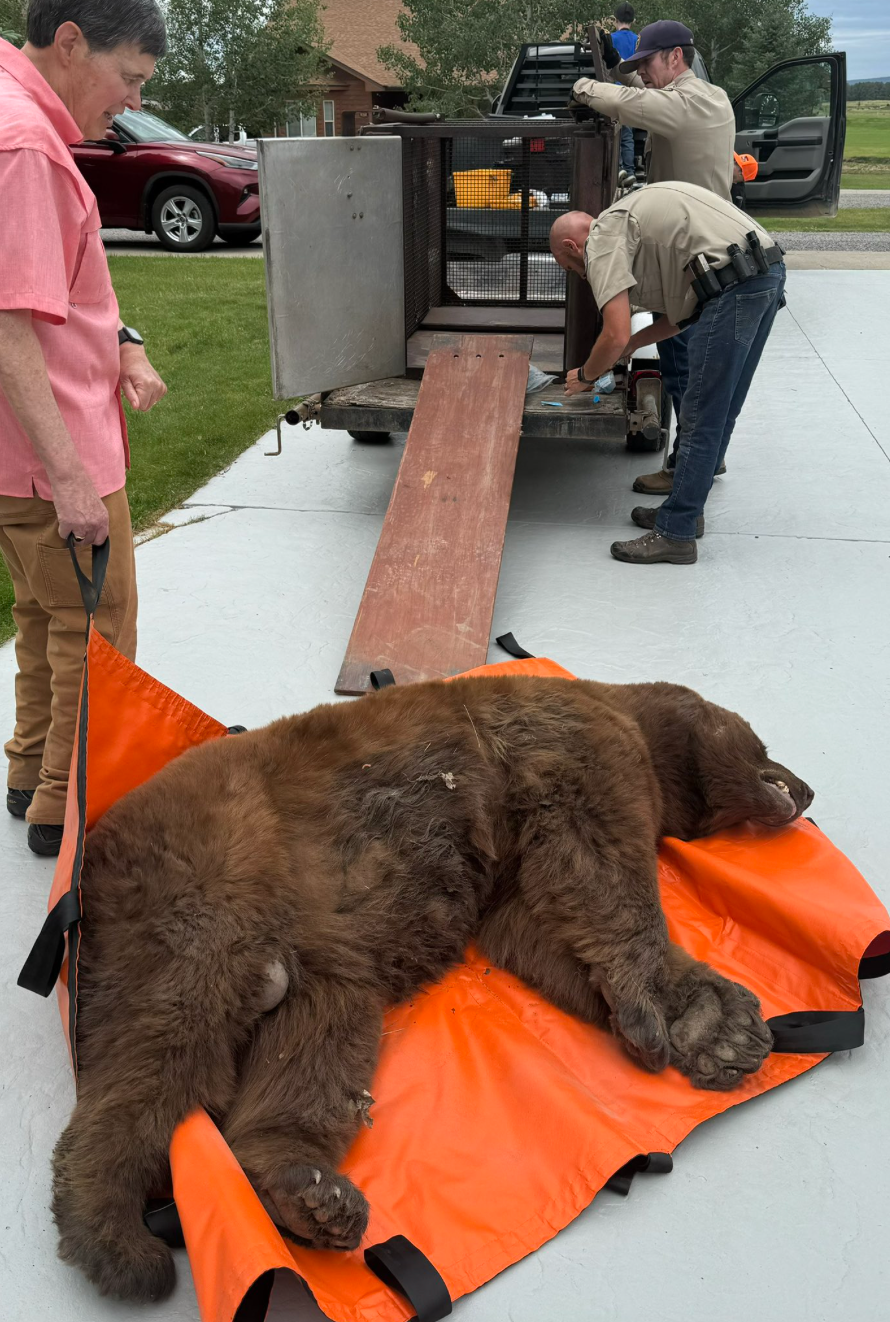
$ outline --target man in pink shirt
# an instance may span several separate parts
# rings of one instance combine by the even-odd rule
[[[138,410],[149,410],[167,390],[148,360],[138,333],[123,328],[99,232],[100,220],[94,196],[75,165],[69,146],[83,139],[102,139],[115,114],[139,106],[141,89],[165,49],[165,24],[155,0],[30,0],[24,50],[0,40],[0,548],[14,584],[17,633],[16,727],[6,749],[9,765],[7,805],[13,815],[28,818],[28,845],[40,855],[59,852],[83,656],[84,615],[66,540],[70,533],[83,547],[78,556],[88,573],[92,547],[110,538],[110,563],[95,623],[105,637],[132,659],[136,645],[136,593],[133,542],[124,481],[129,457],[120,393]]]

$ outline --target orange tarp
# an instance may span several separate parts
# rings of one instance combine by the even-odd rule
[[[634,1064],[613,1038],[562,1013],[471,950],[463,965],[387,1016],[374,1092],[373,1129],[362,1129],[343,1166],[368,1197],[373,1211],[366,1244],[403,1234],[435,1264],[453,1299],[467,1293],[545,1242],[576,1216],[620,1167],[639,1153],[672,1150],[698,1123],[812,1068],[823,1056],[772,1054],[761,1071],[732,1093],[698,1092],[674,1069],[650,1076]],[[780,833],[744,828],[696,842],[663,841],[659,883],[672,937],[692,953],[755,991],[767,1018],[801,1010],[859,1010],[859,959],[890,926],[887,912],[854,867],[813,825],[801,821]],[[174,1188],[204,1322],[231,1322],[253,1282],[275,1268],[289,1268],[305,1279],[322,1309],[336,1322],[403,1322],[415,1309],[368,1270],[360,1250],[344,1254],[298,1248],[282,1240],[209,1116],[200,1111],[178,1126],[170,1149]],[[89,644],[89,735],[86,752],[87,821],[94,821],[109,804],[187,747],[224,734],[225,729],[120,656],[93,630]],[[67,832],[50,903],[70,888],[77,822],[76,781],[72,775]],[[471,672],[571,676],[554,662],[524,659]]]

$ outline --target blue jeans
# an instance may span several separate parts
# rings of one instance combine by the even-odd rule
[[[634,172],[634,140],[632,127],[620,126],[620,155],[619,159],[620,167],[632,173]]]
[[[686,391],[688,380],[688,346],[696,327],[692,325],[677,335],[657,343],[657,348],[663,388],[671,400],[677,425],[672,450],[667,463],[667,469],[672,470],[675,466],[681,433],[680,423],[682,398]]]
[[[655,528],[665,537],[677,540],[694,540],[697,518],[702,514],[717,469],[721,466],[738,416],[742,408],[781,301],[786,276],[784,264],[780,263],[765,274],[729,289],[705,305],[688,344],[688,386],[682,400],[680,416],[681,436],[671,494],[659,509]]]

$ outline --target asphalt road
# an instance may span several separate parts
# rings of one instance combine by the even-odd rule
[[[200,254],[172,254],[160,244],[155,235],[124,229],[109,229],[101,229],[101,235],[108,253],[114,255],[136,255],[221,256],[241,256],[262,257],[262,241],[258,240],[244,248],[230,245],[217,238],[205,252]]]
[[[882,252],[890,250],[890,232],[835,232],[822,233],[774,232],[787,251]],[[103,229],[102,235],[107,251],[112,254],[125,255],[161,254],[166,252],[154,235],[119,229]],[[890,190],[840,190],[840,211],[890,207]],[[258,241],[245,248],[232,247],[218,238],[202,256],[262,256],[262,244]]]

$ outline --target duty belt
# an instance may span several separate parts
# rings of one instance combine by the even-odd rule
[[[727,289],[768,272],[782,261],[784,250],[779,244],[766,248],[762,246],[756,231],[751,231],[746,236],[749,246],[745,251],[736,244],[728,246],[729,263],[719,268],[712,267],[703,254],[699,254],[688,263],[686,268],[691,276],[693,289],[700,305],[722,295]]]

